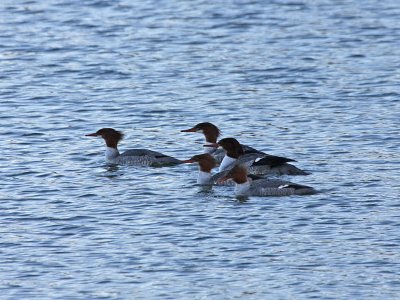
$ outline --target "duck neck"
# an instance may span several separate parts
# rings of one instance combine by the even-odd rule
[[[118,149],[113,147],[108,147],[108,146],[106,147],[105,156],[107,161],[113,160],[114,159],[120,155]]]
[[[237,159],[238,158],[242,155],[244,154],[243,150],[240,145],[240,148],[226,149],[226,152],[228,156],[232,157]]]
[[[107,148],[108,147],[117,149],[118,141],[118,140],[114,138],[113,138],[108,137],[104,138]]]
[[[237,160],[237,158],[231,157],[227,155],[225,155],[219,167],[219,172],[229,169]]]
[[[203,131],[204,137],[205,135],[206,142],[211,143],[216,143],[219,135],[219,133],[210,128],[211,129],[204,129]]]

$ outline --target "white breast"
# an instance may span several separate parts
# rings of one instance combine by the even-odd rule
[[[211,173],[200,171],[199,172],[197,180],[197,184],[204,185],[212,184],[211,183]]]
[[[118,150],[114,148],[108,147],[106,147],[105,156],[107,161],[112,161],[114,160],[120,155]]]

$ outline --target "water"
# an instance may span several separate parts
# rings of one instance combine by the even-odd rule
[[[400,295],[400,254],[399,155],[400,5],[397,0],[309,1],[123,1],[19,1],[3,0],[0,5],[1,175],[0,294],[3,299],[398,299]],[[106,165],[103,141],[83,136],[104,127],[112,127],[125,132],[126,138],[120,145],[121,150],[138,147],[156,150],[183,159],[202,151],[202,136],[178,132],[204,120],[220,125],[224,137],[235,136],[242,142],[271,153],[298,159],[297,166],[313,173],[309,176],[289,179],[316,187],[322,192],[313,196],[273,198],[251,197],[245,201],[236,200],[231,187],[219,187],[206,192],[195,186],[197,168],[189,165],[158,169]]]

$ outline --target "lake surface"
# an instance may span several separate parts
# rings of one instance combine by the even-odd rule
[[[0,5],[0,127],[2,139],[0,161],[0,295],[0,299],[400,299],[400,124],[400,2],[396,0],[307,1],[303,0],[239,1],[130,1],[126,0],[104,1],[24,1],[2,0]],[[297,159],[297,167],[310,171],[313,175],[285,178],[296,182],[313,186],[322,192],[311,196],[271,197],[251,197],[243,201],[235,198],[232,187],[219,187],[207,192],[196,186],[197,166],[185,165],[168,168],[150,168],[106,165],[103,140],[83,136],[104,127],[113,127],[127,134],[119,149],[142,148],[152,149],[183,159],[202,152],[203,136],[179,132],[203,121],[213,122],[222,129],[223,137],[234,136],[242,142],[269,153]]]

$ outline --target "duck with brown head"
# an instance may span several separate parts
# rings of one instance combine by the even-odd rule
[[[197,184],[202,185],[215,185],[213,184],[222,185],[232,185],[234,184],[233,180],[227,180],[222,183],[217,180],[221,178],[226,175],[227,171],[216,173],[212,175],[212,169],[216,167],[217,164],[213,156],[207,153],[203,153],[205,154],[196,155],[187,160],[183,160],[184,163],[198,163],[199,167],[199,171],[197,180]],[[255,175],[249,175],[248,180],[253,180],[263,178]]]
[[[86,134],[86,136],[97,137],[103,138],[106,144],[106,149],[105,156],[107,162],[115,164],[127,165],[146,166],[153,166],[157,167],[162,166],[167,166],[181,164],[182,161],[155,151],[144,149],[132,149],[120,154],[118,150],[118,143],[123,139],[124,135],[123,133],[112,128],[103,128],[92,134]]]
[[[259,179],[250,181],[247,176],[247,168],[241,165],[237,165],[230,170],[229,170],[225,176],[219,179],[219,182],[222,183],[227,180],[232,179],[235,183],[235,194],[238,196],[277,196],[300,195],[307,195],[316,193],[317,191],[313,188],[309,186],[303,185],[298,184],[287,181],[276,179]]]
[[[189,129],[181,130],[181,132],[194,132],[194,133],[198,132],[203,134],[205,138],[207,147],[204,148],[204,152],[212,154],[218,163],[220,163],[224,157],[225,153],[222,149],[219,149],[215,146],[219,137],[220,137],[221,133],[220,129],[212,123],[208,122],[203,122],[197,124],[193,127]],[[244,151],[249,153],[252,152],[260,152],[253,148],[246,145],[241,145]]]

